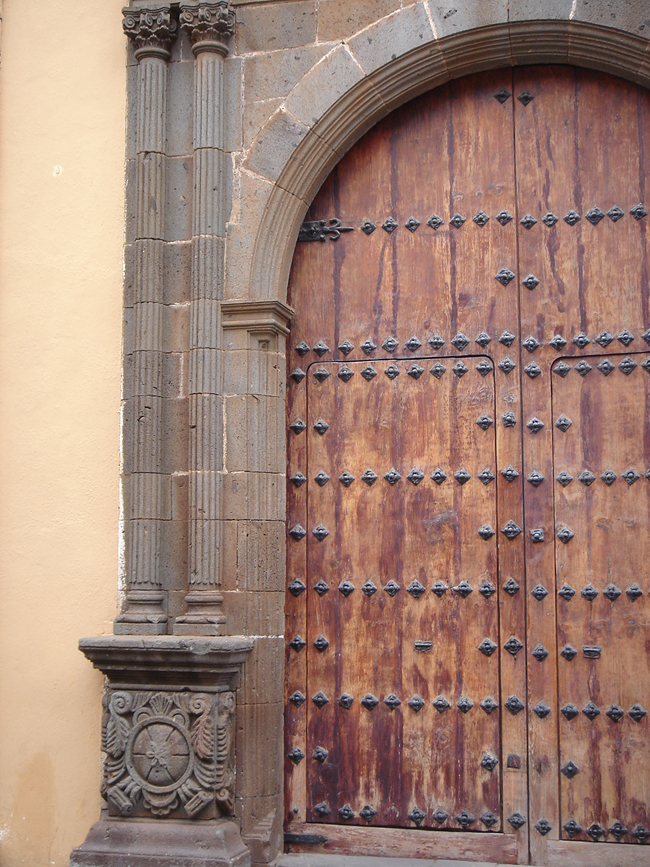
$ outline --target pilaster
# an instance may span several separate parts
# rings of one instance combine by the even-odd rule
[[[171,16],[169,6],[124,10],[123,29],[134,46],[138,65],[136,167],[133,318],[131,339],[132,353],[132,393],[125,396],[131,405],[126,417],[126,432],[131,444],[124,482],[128,490],[126,522],[126,578],[127,590],[125,607],[114,623],[114,633],[162,634],[167,631],[166,596],[160,576],[160,522],[165,519],[167,478],[163,474],[163,356],[162,352],[163,282],[163,257],[165,218],[165,138],[167,103],[167,78],[171,44],[176,35],[177,23]]]
[[[221,582],[223,533],[222,508],[223,445],[222,441],[223,419],[221,348],[219,337],[219,302],[223,295],[224,249],[226,211],[226,174],[229,167],[224,147],[224,59],[228,53],[228,42],[235,30],[235,15],[226,0],[217,2],[182,4],[180,16],[181,28],[189,37],[195,58],[194,79],[193,158],[194,183],[188,389],[190,422],[189,461],[189,591],[186,597],[187,612],[176,619],[174,630],[176,634],[217,634],[224,630],[225,618],[222,612]]]

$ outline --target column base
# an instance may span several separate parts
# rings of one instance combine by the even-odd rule
[[[250,867],[251,862],[250,853],[242,841],[237,823],[224,819],[207,822],[185,822],[169,820],[139,819],[133,820],[101,821],[92,826],[84,842],[71,853],[70,867]]]
[[[174,625],[174,635],[198,635],[215,636],[221,634],[225,630],[226,617],[221,613],[222,595],[215,591],[190,591],[185,598],[187,606],[187,613],[176,618]]]
[[[115,635],[134,634],[157,635],[166,634],[168,617],[165,612],[166,597],[164,593],[159,591],[131,591],[127,593],[125,611],[115,618],[113,630]]]

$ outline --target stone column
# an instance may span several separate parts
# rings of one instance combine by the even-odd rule
[[[114,633],[162,634],[167,631],[166,596],[159,574],[160,544],[160,523],[164,516],[164,477],[162,473],[162,338],[166,112],[168,63],[171,43],[176,34],[177,25],[170,15],[169,6],[124,10],[123,29],[133,44],[139,67],[136,161],[134,313],[132,331],[133,384],[125,415],[125,453],[124,489],[126,508],[126,573],[127,591],[125,607],[114,623]]]
[[[189,435],[189,591],[186,597],[187,612],[176,620],[174,630],[177,634],[215,635],[224,629],[225,618],[221,612],[221,587],[223,446],[222,441],[223,414],[221,390],[221,356],[219,336],[219,303],[223,296],[224,246],[226,212],[226,155],[224,149],[224,59],[228,55],[227,41],[235,31],[235,16],[226,0],[217,2],[181,5],[180,26],[189,36],[195,58],[193,150],[194,156],[194,190],[188,395],[190,404]]]

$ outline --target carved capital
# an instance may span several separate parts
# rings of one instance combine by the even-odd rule
[[[135,46],[135,55],[137,59],[148,56],[159,57],[166,60],[170,58],[170,48],[177,31],[177,22],[172,18],[168,7],[154,7],[142,9],[123,9],[123,28],[125,33]]]
[[[210,3],[202,2],[190,5],[181,5],[180,21],[182,30],[187,33],[192,43],[194,54],[207,50],[217,51],[225,56],[228,52],[227,42],[233,35],[235,31],[235,13],[228,0],[220,0]]]

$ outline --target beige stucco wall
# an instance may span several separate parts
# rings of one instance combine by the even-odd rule
[[[121,31],[121,0],[4,0],[0,84],[0,780],[0,862],[4,867],[64,865],[99,813],[99,745],[102,679],[77,650],[78,637],[110,631],[115,610],[117,569],[124,132],[125,41]]]

